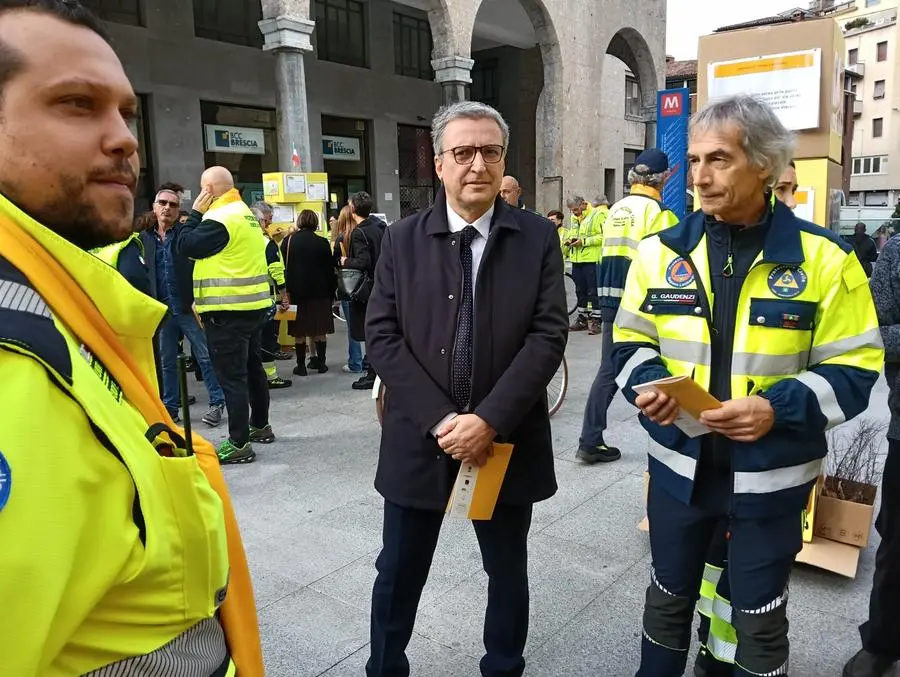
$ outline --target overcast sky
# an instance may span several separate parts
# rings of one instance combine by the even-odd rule
[[[668,0],[667,11],[667,25],[666,52],[678,60],[693,59],[697,57],[697,41],[700,36],[710,33],[719,27],[774,15],[784,10],[808,6],[808,0],[729,0],[722,0],[716,3],[697,0]],[[701,4],[703,11],[698,11]]]

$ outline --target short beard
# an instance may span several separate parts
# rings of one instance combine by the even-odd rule
[[[110,213],[101,215],[96,206],[86,199],[86,183],[68,175],[62,175],[56,196],[45,200],[38,205],[28,206],[18,199],[23,193],[15,182],[0,182],[0,193],[15,203],[41,224],[81,249],[87,251],[121,241],[130,233],[134,207],[133,198],[123,198]]]

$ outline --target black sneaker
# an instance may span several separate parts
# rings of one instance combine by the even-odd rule
[[[268,380],[268,387],[270,390],[275,389],[280,389],[287,388],[292,386],[292,380],[288,379],[284,379],[280,377],[276,377]]]
[[[249,441],[241,447],[236,446],[230,439],[226,439],[217,449],[217,454],[220,464],[242,464],[254,462],[256,455]]]
[[[576,458],[588,464],[594,464],[600,462],[612,462],[621,459],[621,453],[619,449],[602,444],[603,445],[593,446],[580,445],[576,453]]]
[[[264,428],[257,428],[251,425],[249,429],[249,436],[250,442],[266,444],[274,442],[276,438],[272,430],[271,425],[267,424]]]
[[[301,364],[297,364],[293,369],[293,374],[299,376],[308,376],[308,371],[306,366]]]
[[[372,390],[374,386],[375,380],[374,374],[369,374],[367,373],[359,379],[352,384],[352,389],[357,390]]]
[[[890,674],[895,663],[892,659],[869,652],[862,648],[850,659],[844,667],[842,673],[843,677],[886,677]]]
[[[291,352],[283,351],[279,351],[274,354],[274,359],[278,361],[288,361],[294,359],[294,354]]]

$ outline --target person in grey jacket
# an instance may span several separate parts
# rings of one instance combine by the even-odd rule
[[[889,403],[891,418],[887,435],[889,447],[881,488],[881,507],[875,526],[882,539],[877,552],[868,620],[860,626],[862,647],[844,667],[843,677],[880,677],[890,673],[892,666],[900,660],[900,538],[900,384],[898,380],[900,376],[900,237],[895,236],[887,242],[874,266],[870,283],[885,349],[885,376],[890,390]]]

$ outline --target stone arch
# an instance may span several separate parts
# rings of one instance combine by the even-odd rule
[[[606,53],[622,61],[637,78],[640,86],[641,93],[642,115],[646,124],[646,144],[649,148],[655,144],[655,121],[656,93],[660,86],[658,71],[653,55],[643,34],[635,28],[627,26],[618,29],[613,35],[607,47]]]

